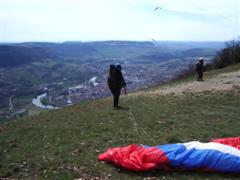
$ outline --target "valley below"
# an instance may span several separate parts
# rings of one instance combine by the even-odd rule
[[[5,44],[0,46],[0,56],[6,61],[26,59],[30,61],[16,66],[12,65],[1,64],[0,71],[0,85],[1,89],[0,96],[0,121],[10,120],[9,119],[31,115],[50,109],[55,109],[85,101],[106,97],[111,95],[107,85],[107,80],[109,64],[121,63],[124,77],[127,84],[127,91],[131,92],[157,85],[172,80],[183,71],[187,69],[190,65],[194,65],[199,57],[204,57],[206,63],[210,62],[217,51],[223,43],[205,42],[207,43],[191,42],[136,42],[114,41],[108,41],[106,42],[90,42],[86,43],[78,42],[72,42],[56,44],[52,43],[37,43]],[[40,48],[45,57],[39,57]],[[35,52],[31,52],[34,48],[38,48]],[[38,56],[34,55],[38,51]],[[14,48],[19,51],[11,50]],[[29,47],[30,51],[26,54]]]

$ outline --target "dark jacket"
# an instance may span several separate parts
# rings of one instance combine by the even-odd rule
[[[111,91],[113,88],[118,88],[120,89],[126,85],[126,84],[121,71],[119,70],[114,70],[112,77],[109,77],[108,75],[108,85]]]
[[[204,67],[203,63],[199,62],[196,64],[196,72],[199,73],[203,73],[204,71]]]

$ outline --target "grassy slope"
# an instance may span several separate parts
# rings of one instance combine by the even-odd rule
[[[80,177],[87,179],[94,177],[117,179],[141,179],[145,177],[156,178],[178,179],[227,178],[237,179],[239,176],[232,174],[219,174],[195,172],[179,172],[169,173],[156,171],[143,173],[136,173],[117,168],[109,164],[97,161],[97,156],[107,148],[111,146],[127,145],[133,143],[152,145],[167,143],[182,142],[194,140],[208,141],[212,138],[216,138],[232,136],[239,136],[240,118],[240,93],[238,88],[234,91],[213,93],[209,92],[198,94],[186,94],[180,97],[168,96],[151,97],[137,96],[127,96],[121,99],[122,110],[112,110],[112,103],[110,98],[89,102],[82,103],[59,110],[47,112],[19,121],[14,121],[0,125],[0,176],[27,177],[42,177],[55,179],[59,178],[70,179]],[[221,72],[228,72],[233,70],[240,69],[240,66],[234,66],[226,69],[209,73],[208,76],[213,76]]]

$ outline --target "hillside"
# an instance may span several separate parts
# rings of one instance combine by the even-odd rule
[[[0,44],[0,60],[1,58],[0,64],[0,68],[7,67],[12,67],[19,66],[25,64],[31,63],[37,61],[41,61],[49,56],[49,55],[44,49],[37,47],[31,47],[19,46],[14,44],[8,45],[4,45]]]
[[[114,64],[119,63],[123,65],[126,79],[130,91],[135,91],[141,88],[152,86],[173,79],[178,73],[187,68],[189,64],[195,63],[196,59],[203,56],[208,64],[211,61],[224,42],[190,42],[160,41],[156,42],[148,41],[99,41],[87,42],[73,41],[60,43],[48,42],[3,43],[0,43],[0,85],[1,89],[0,94],[0,121],[6,121],[15,117],[24,116],[37,112],[42,111],[42,109],[37,109],[31,103],[33,98],[43,93],[47,93],[47,101],[49,105],[60,107],[69,105],[69,102],[75,104],[87,100],[105,97],[110,94],[106,89],[106,75],[108,71],[109,64]],[[85,89],[81,88],[81,94],[76,92],[69,93],[68,88],[77,87],[84,84]],[[94,88],[91,86],[85,86],[92,77],[96,77],[98,85]]]
[[[111,146],[118,146],[127,145],[133,143],[151,145],[179,142],[183,142],[195,140],[208,141],[213,138],[227,137],[232,136],[240,136],[239,130],[240,124],[240,85],[239,81],[240,73],[240,65],[236,65],[227,68],[206,73],[205,78],[205,82],[195,82],[195,77],[191,77],[155,87],[125,96],[122,96],[121,103],[122,108],[119,110],[113,110],[111,97],[95,101],[86,102],[52,111],[44,112],[38,115],[27,118],[6,123],[0,125],[0,177],[24,178],[74,179],[72,178],[93,179],[212,179],[237,179],[240,177],[236,174],[226,174],[191,172],[166,172],[156,171],[141,173],[137,173],[124,170],[102,162],[97,162],[97,156],[107,148]]]

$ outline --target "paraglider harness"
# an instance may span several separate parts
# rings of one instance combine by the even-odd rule
[[[126,96],[127,91],[126,88],[126,84],[122,75],[121,69],[121,65],[110,65],[110,70],[112,73],[108,79],[108,85],[110,89],[114,88],[118,88],[120,89],[124,88],[124,92]]]

